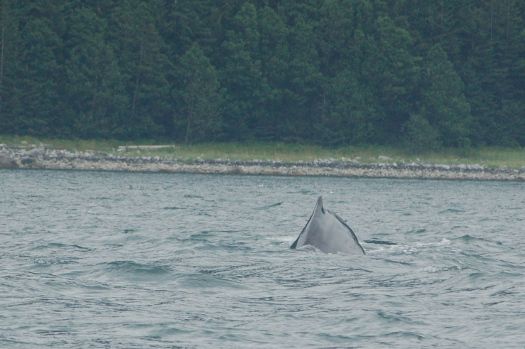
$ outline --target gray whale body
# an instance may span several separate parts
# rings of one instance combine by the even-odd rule
[[[365,251],[358,241],[357,237],[350,227],[336,214],[324,208],[321,195],[317,201],[315,208],[307,223],[295,241],[290,248],[295,249],[307,245],[311,245],[323,252],[328,253],[338,253],[365,255]]]

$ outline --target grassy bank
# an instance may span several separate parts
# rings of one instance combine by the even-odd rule
[[[298,144],[289,144],[273,142],[263,143],[211,143],[190,145],[172,144],[168,147],[159,149],[127,148],[127,146],[146,145],[163,145],[170,144],[165,141],[144,140],[140,141],[94,140],[75,140],[53,139],[13,136],[0,136],[0,143],[15,146],[43,146],[74,151],[95,151],[116,154],[126,156],[159,156],[165,159],[196,160],[222,159],[237,160],[274,160],[291,162],[321,160],[336,160],[355,161],[363,163],[414,162],[419,162],[439,164],[477,164],[489,167],[499,167],[520,168],[525,167],[525,149],[519,148],[480,147],[465,150],[457,149],[443,149],[439,151],[413,154],[404,149],[380,146],[349,146],[334,148],[327,148],[314,145]]]

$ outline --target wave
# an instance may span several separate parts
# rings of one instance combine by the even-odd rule
[[[154,281],[161,278],[163,279],[171,274],[171,270],[168,266],[155,264],[143,263],[136,262],[134,261],[125,260],[121,261],[114,261],[102,264],[102,272],[104,275],[111,274],[112,278],[116,276],[121,278],[144,281]]]
[[[278,202],[276,203],[275,203],[263,206],[256,208],[258,210],[264,210],[269,209],[275,207],[281,206],[284,203],[282,202]]]
[[[53,249],[54,249],[77,250],[83,252],[93,251],[92,250],[91,248],[85,247],[75,244],[68,244],[53,242],[50,243],[38,245],[32,248],[32,250]]]

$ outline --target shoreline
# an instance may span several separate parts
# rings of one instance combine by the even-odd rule
[[[508,168],[491,168],[478,165],[467,165],[463,164],[455,165],[433,164],[416,162],[406,163],[385,162],[377,163],[362,163],[354,161],[332,160],[301,161],[295,162],[264,160],[226,160],[222,159],[208,160],[193,160],[189,161],[173,159],[166,159],[159,156],[123,156],[100,152],[85,151],[79,152],[41,147],[17,147],[0,144],[0,169],[92,170],[107,171],[184,173],[215,174],[277,175],[286,176],[325,176],[348,177],[379,178],[432,179],[467,180],[525,181],[525,168],[516,169]]]

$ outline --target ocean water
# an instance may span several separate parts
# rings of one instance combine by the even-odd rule
[[[0,170],[0,348],[447,348],[525,348],[525,183],[497,182],[241,176],[99,172]],[[318,195],[323,195],[326,207],[347,220],[368,253],[364,256],[325,254],[310,248],[295,251],[288,248],[309,218]]]

